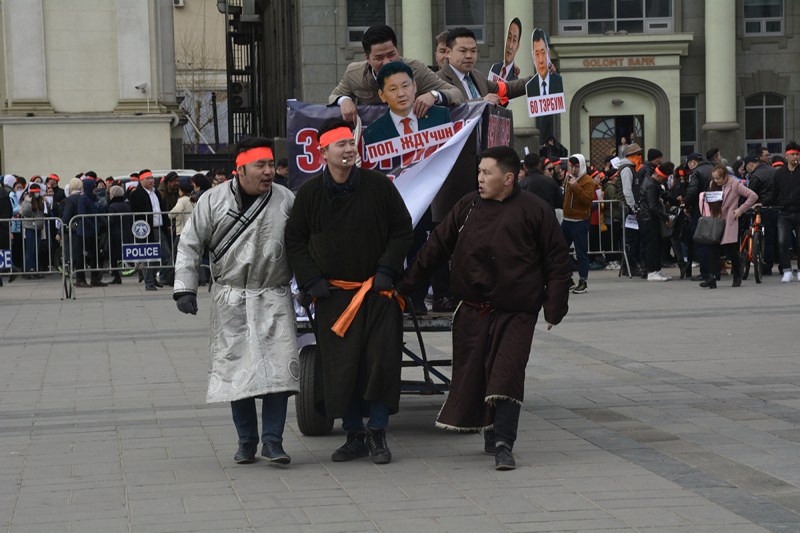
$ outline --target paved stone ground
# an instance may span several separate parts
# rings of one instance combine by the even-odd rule
[[[452,434],[432,427],[443,397],[405,396],[389,430],[394,462],[378,467],[367,460],[335,465],[329,455],[344,439],[338,427],[329,437],[304,437],[297,429],[292,406],[284,443],[294,462],[287,468],[233,464],[236,437],[227,405],[204,405],[207,364],[208,295],[202,295],[197,318],[178,314],[167,290],[149,294],[129,277],[120,288],[78,289],[76,301],[61,301],[58,281],[16,281],[0,289],[0,525],[6,532],[113,531],[427,532],[572,531],[711,532],[800,531],[800,350],[798,346],[800,283],[781,285],[775,277],[734,290],[726,278],[716,291],[703,291],[691,282],[652,283],[618,279],[613,272],[592,272],[589,293],[572,297],[568,319],[551,332],[538,331],[527,373],[527,393],[516,452],[519,468],[511,472],[495,472],[492,458],[482,453],[481,436]],[[431,357],[450,357],[449,335],[425,334]]]

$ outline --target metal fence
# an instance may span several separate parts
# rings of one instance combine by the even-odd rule
[[[630,266],[627,253],[625,223],[628,212],[627,207],[618,200],[594,200],[592,210],[603,211],[603,224],[590,225],[588,241],[589,245],[587,253],[592,256],[620,257],[620,265],[624,264],[630,278]],[[619,273],[622,274],[622,268]]]
[[[8,219],[0,219],[0,273],[6,274],[10,276],[41,277],[54,274],[61,275],[62,262],[60,220],[53,217],[46,217],[28,218],[16,217]]]

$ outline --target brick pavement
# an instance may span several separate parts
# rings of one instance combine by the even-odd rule
[[[800,360],[797,349],[800,284],[780,285],[777,277],[733,290],[725,279],[716,291],[703,291],[690,282],[652,283],[620,280],[611,272],[591,272],[588,294],[572,297],[568,319],[550,333],[537,331],[527,377],[527,393],[516,452],[519,467],[513,472],[495,472],[492,458],[482,453],[482,437],[437,431],[432,424],[443,397],[405,396],[389,433],[394,462],[379,467],[366,460],[332,464],[329,453],[344,440],[340,429],[325,437],[303,437],[293,420],[293,403],[284,443],[294,462],[287,468],[233,464],[236,436],[227,405],[206,405],[208,295],[202,294],[197,318],[178,314],[167,290],[149,294],[129,277],[120,288],[77,289],[77,301],[61,301],[58,281],[17,281],[0,289],[0,358],[4,371],[0,380],[0,526],[6,531],[246,531],[301,532],[388,531],[441,532],[548,531],[735,532],[800,531]],[[450,356],[448,334],[425,334],[431,357]]]

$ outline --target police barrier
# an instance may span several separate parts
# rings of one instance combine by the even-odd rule
[[[618,200],[595,200],[592,204],[592,215],[590,220],[598,220],[597,224],[589,224],[588,243],[587,255],[592,256],[604,256],[608,265],[613,261],[625,266],[625,272],[630,273],[630,266],[628,258],[624,225],[626,214],[626,210]],[[620,276],[624,270],[620,268]],[[570,251],[575,251],[573,246]]]
[[[62,256],[61,249],[61,234],[59,230],[61,223],[59,219],[42,213],[37,216],[24,217],[19,215],[9,219],[0,219],[0,275],[6,275],[8,281],[14,281],[19,274],[25,278],[41,278],[47,275],[61,275]]]
[[[102,280],[103,273],[112,273],[112,283],[121,283],[121,277],[139,272],[140,280],[148,285],[172,284],[174,276],[174,262],[179,236],[175,236],[173,216],[190,216],[190,212],[175,214],[149,212],[145,213],[110,213],[74,216],[64,231],[64,261],[67,272],[63,297],[75,299],[73,287],[105,286]]]

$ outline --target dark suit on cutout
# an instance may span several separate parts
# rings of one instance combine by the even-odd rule
[[[556,73],[551,73],[549,77],[549,82],[546,90],[548,95],[551,94],[564,93],[562,76]],[[538,74],[530,79],[526,85],[526,93],[528,97],[540,96],[540,79]]]
[[[384,114],[366,128],[363,133],[364,144],[367,145],[401,136],[402,135],[397,129],[388,110]],[[449,110],[446,108],[438,106],[432,106],[424,117],[417,117],[417,127],[418,131],[424,130],[452,122]]]
[[[503,69],[503,63],[502,61],[492,65],[490,72],[500,76]],[[519,79],[515,72],[513,64],[509,74],[505,79],[507,81],[513,81]]]

